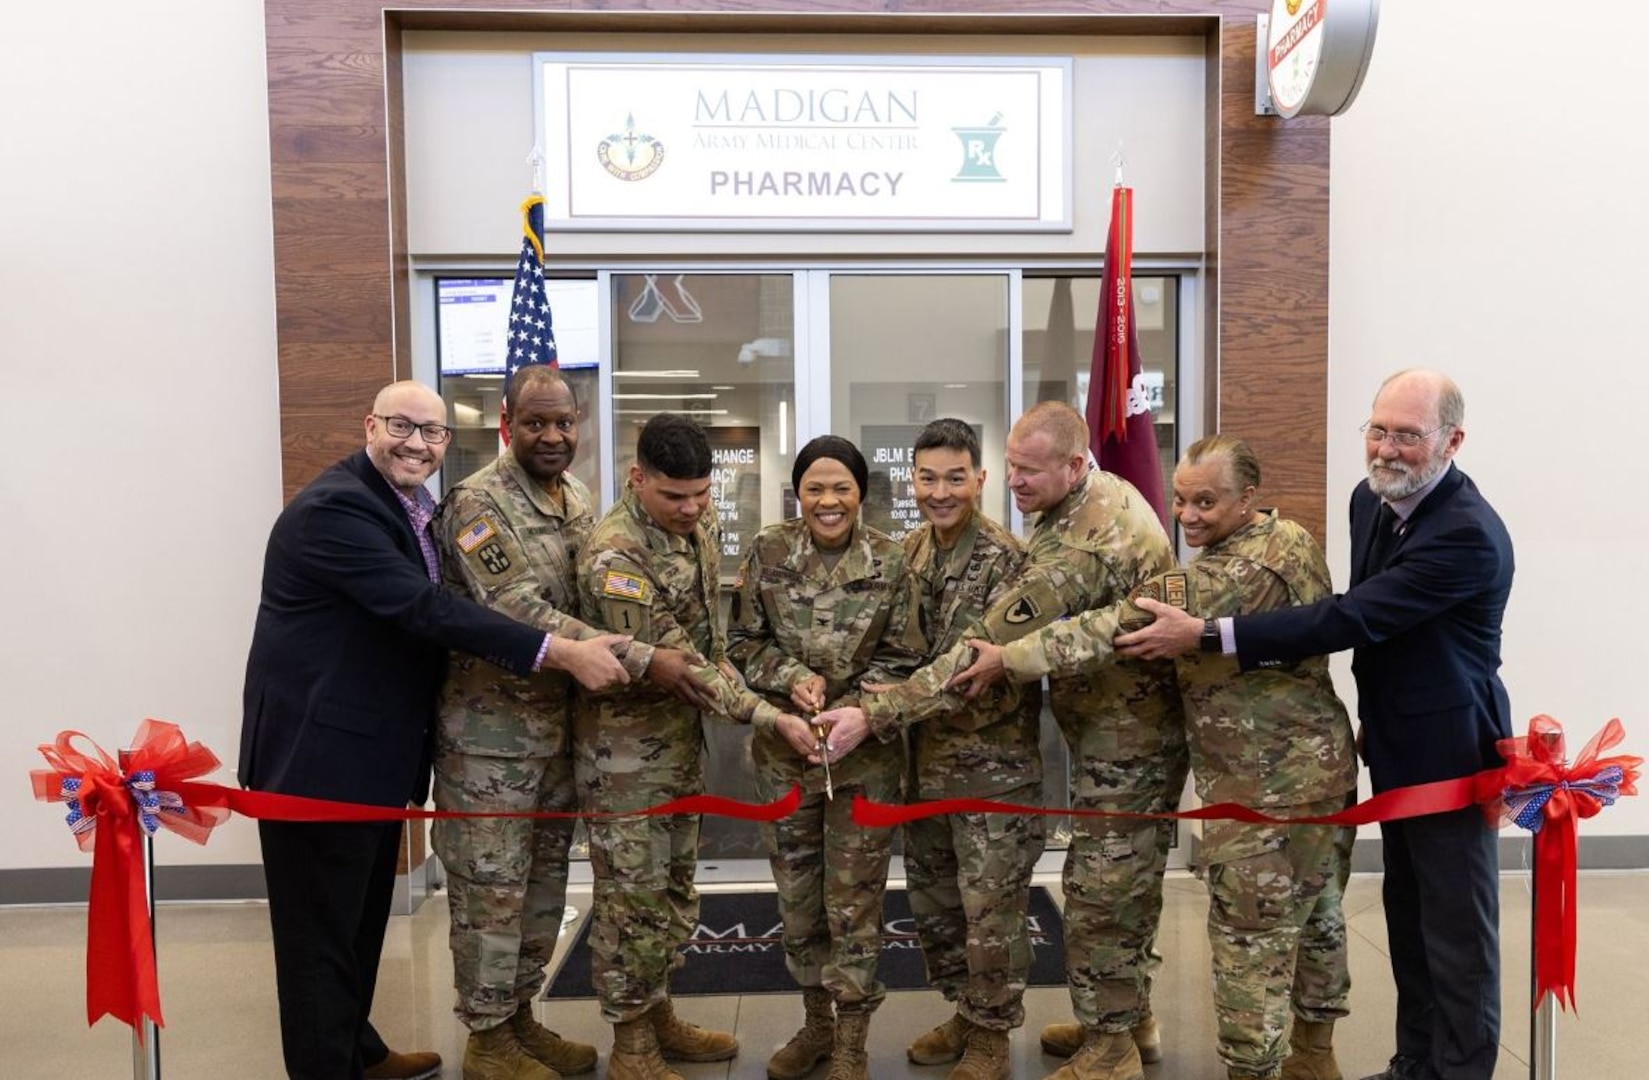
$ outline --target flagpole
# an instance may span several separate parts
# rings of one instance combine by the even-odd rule
[[[1557,1016],[1556,995],[1549,993],[1538,999],[1532,1020],[1530,1035],[1530,1080],[1557,1080]],[[1532,860],[1530,883],[1532,895],[1531,912],[1530,971],[1531,995],[1540,995],[1538,975],[1538,943],[1534,930],[1539,924],[1539,860]],[[1545,731],[1539,736],[1556,756],[1561,756],[1562,731]]]
[[[160,1059],[158,1041],[158,1027],[152,1017],[142,1014],[133,1028],[133,1080],[160,1080]],[[134,815],[131,825],[139,834],[144,872],[143,876],[145,903],[148,915],[151,953],[155,955],[158,975],[158,954],[155,936],[155,906],[153,840]],[[118,764],[122,776],[130,776],[133,749],[119,749]]]

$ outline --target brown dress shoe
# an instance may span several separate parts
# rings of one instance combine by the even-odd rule
[[[399,1053],[391,1049],[387,1056],[377,1064],[365,1068],[363,1075],[366,1080],[431,1080],[439,1075],[442,1063],[439,1053],[429,1052]]]

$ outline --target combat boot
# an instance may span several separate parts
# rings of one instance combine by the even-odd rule
[[[833,1060],[826,1080],[869,1080],[868,1062],[866,1052],[866,1043],[870,1013],[862,1010],[838,1011],[835,1027],[835,1037],[831,1056]]]
[[[647,1017],[652,1025],[661,1055],[665,1060],[698,1063],[725,1061],[737,1055],[739,1046],[737,1038],[732,1033],[704,1029],[676,1017],[671,1000],[667,997],[648,1012]]]
[[[1084,1030],[1080,1024],[1072,1023],[1046,1025],[1043,1029],[1040,1038],[1042,1049],[1048,1054],[1061,1057],[1070,1057],[1080,1048],[1084,1039]],[[1160,1026],[1152,1013],[1146,1013],[1142,1020],[1132,1027],[1131,1033],[1142,1062],[1148,1064],[1159,1062],[1162,1057]]]
[[[682,1080],[681,1076],[664,1062],[650,1018],[645,1015],[634,1020],[614,1024],[614,1045],[606,1073],[606,1080]]]
[[[830,1057],[834,1041],[835,1024],[832,1000],[828,990],[815,987],[803,989],[804,1024],[785,1045],[773,1054],[767,1065],[767,1076],[773,1080],[800,1080],[811,1072],[822,1061]]]
[[[510,1021],[518,1042],[525,1053],[563,1076],[579,1075],[592,1071],[597,1061],[597,1051],[593,1046],[565,1039],[536,1021],[530,1003],[525,1002],[520,1005]]]
[[[511,1024],[504,1023],[488,1029],[472,1032],[467,1041],[462,1067],[463,1080],[559,1080],[558,1074],[550,1068],[527,1055],[518,1040]]]
[[[948,1075],[947,1080],[1007,1080],[1010,1075],[1009,1050],[1009,1035],[1007,1031],[988,1029],[970,1024],[966,1036],[966,1046],[959,1062]]]
[[[1063,1067],[1053,1073],[1047,1080],[1143,1080],[1144,1074],[1141,1058],[1130,1031],[1115,1032],[1089,1032],[1082,1046]]]
[[[1295,1017],[1290,1035],[1291,1052],[1281,1065],[1281,1080],[1344,1080],[1332,1048],[1333,1021],[1323,1022],[1311,1022]]]
[[[935,1065],[954,1062],[962,1056],[966,1047],[967,1035],[971,1025],[960,1013],[956,1013],[938,1026],[914,1040],[907,1049],[907,1055],[910,1061],[919,1065]]]

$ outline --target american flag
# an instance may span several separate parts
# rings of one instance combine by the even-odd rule
[[[507,337],[508,349],[504,387],[506,395],[513,375],[523,367],[537,364],[558,365],[558,354],[552,326],[552,314],[545,286],[542,242],[544,197],[532,196],[522,204],[524,236],[514,282]]]

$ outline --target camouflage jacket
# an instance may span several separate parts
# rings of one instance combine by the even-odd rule
[[[793,685],[814,675],[824,676],[827,707],[857,702],[860,681],[891,682],[906,677],[922,659],[922,643],[914,621],[914,596],[905,572],[905,554],[899,544],[883,533],[861,523],[855,527],[848,546],[833,567],[827,565],[804,522],[798,519],[766,527],[756,535],[740,572],[727,654],[751,686],[785,711],[795,711],[789,697]],[[903,744],[879,744],[847,756],[832,772],[836,787],[856,784],[883,795],[898,791],[904,771]],[[823,769],[808,766],[776,732],[757,733],[752,748],[757,765],[775,788],[801,782],[807,790],[824,790]]]
[[[601,630],[633,635],[630,653],[646,666],[656,645],[686,650],[700,658],[694,673],[716,703],[716,712],[734,721],[771,726],[781,712],[745,688],[727,679],[714,664],[726,656],[718,604],[720,537],[713,510],[707,510],[690,538],[669,533],[653,522],[632,490],[627,487],[622,497],[595,528],[576,561],[580,608],[589,623]],[[601,742],[583,750],[602,759],[604,768],[616,772],[647,771],[655,765],[681,771],[683,779],[698,785],[699,748],[703,735],[698,712],[665,690],[641,680],[610,694],[578,693],[576,738]],[[680,791],[679,783],[662,785]]]
[[[911,728],[913,792],[920,798],[987,797],[1042,780],[1042,758],[1039,744],[1040,686],[1003,686],[988,700],[968,703],[962,710]],[[930,524],[924,524],[903,539],[910,575],[918,591],[920,623],[930,660],[941,656],[969,637],[982,636],[982,621],[991,604],[1011,588],[1025,557],[1025,546],[1001,525],[976,512],[950,550],[939,548]]]
[[[564,474],[560,499],[553,498],[506,453],[453,487],[438,510],[431,528],[442,559],[444,585],[450,590],[518,620],[562,637],[580,638],[596,633],[578,619],[573,567],[577,551],[594,526],[590,493],[571,473]],[[437,736],[438,747],[503,757],[542,756],[566,752],[573,680],[563,672],[549,669],[521,677],[463,652],[452,651],[442,698]]]
[[[1208,802],[1234,801],[1259,808],[1335,799],[1355,788],[1357,767],[1347,712],[1333,689],[1326,657],[1242,672],[1233,656],[1196,652],[1175,661],[1199,797]],[[1305,529],[1266,510],[1259,518],[1201,552],[1186,569],[1155,577],[1136,592],[1177,606],[1204,618],[1219,618],[1311,603],[1333,594],[1328,569],[1320,548]],[[1047,627],[1004,648],[1004,663],[1016,679],[1097,669],[1111,657],[1114,634],[1149,622],[1149,616],[1128,601]]]
[[[1035,520],[1024,564],[1012,587],[992,603],[982,622],[986,638],[1003,645],[1057,620],[1119,602],[1145,579],[1175,566],[1168,539],[1155,512],[1133,486],[1116,475],[1092,468],[1064,500]],[[1119,760],[1158,755],[1173,745],[1183,746],[1183,729],[1171,662],[1126,661],[1049,682],[1053,711],[1075,759]],[[885,732],[964,707],[963,697],[943,689],[951,677],[971,664],[971,650],[960,642],[894,690],[868,698],[864,708],[872,730],[885,739]]]

